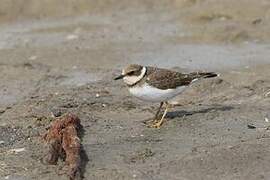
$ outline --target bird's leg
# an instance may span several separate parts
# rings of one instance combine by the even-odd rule
[[[157,120],[161,109],[164,103],[165,102],[161,102],[158,110],[155,115],[154,120],[155,122]]]
[[[160,120],[156,122],[153,123],[150,127],[156,128],[160,128],[163,123],[165,117],[168,111],[169,107],[170,106],[168,102],[165,102],[166,106],[165,110]]]
[[[149,120],[144,123],[147,124],[155,122],[158,122],[158,117],[160,113],[162,107],[164,103],[165,102],[161,102],[157,112],[156,113],[154,117],[154,119]]]

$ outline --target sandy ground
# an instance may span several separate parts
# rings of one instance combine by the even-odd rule
[[[43,164],[40,160],[44,155],[44,145],[40,138],[53,119],[52,114],[58,115],[68,112],[76,113],[81,118],[84,129],[82,140],[83,154],[82,172],[85,179],[132,179],[153,180],[244,179],[270,179],[270,135],[268,129],[270,117],[270,77],[269,12],[270,2],[261,0],[257,1],[186,0],[162,1],[158,3],[153,1],[117,1],[109,0],[97,3],[80,0],[76,3],[69,1],[58,10],[56,1],[22,1],[14,6],[11,1],[4,2],[0,9],[1,26],[0,33],[0,157],[0,179],[21,180],[39,179],[43,180],[68,179],[62,173],[63,163],[56,167]],[[159,129],[147,128],[142,122],[153,117],[158,105],[140,101],[131,96],[122,82],[111,80],[119,73],[120,69],[130,63],[136,63],[164,67],[186,72],[199,69],[220,72],[220,77],[197,82],[173,100],[182,105],[172,108],[163,127]],[[257,129],[250,129],[247,125],[255,125]]]

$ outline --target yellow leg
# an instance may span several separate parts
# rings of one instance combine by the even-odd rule
[[[164,104],[164,102],[161,102],[157,112],[156,113],[153,119],[151,120],[146,121],[145,124],[154,123],[158,122],[158,117],[160,113],[160,111],[162,107]]]
[[[165,102],[161,102],[158,110],[156,114],[155,113],[154,121],[156,121],[159,115],[161,109],[164,103]]]
[[[164,119],[168,111],[169,107],[170,106],[168,102],[164,102],[166,103],[166,107],[164,112],[160,120],[156,122],[153,123],[150,127],[156,128],[160,128],[164,121]]]

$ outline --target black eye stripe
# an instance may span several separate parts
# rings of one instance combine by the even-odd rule
[[[129,75],[134,75],[134,73],[136,72],[132,71],[127,74]]]

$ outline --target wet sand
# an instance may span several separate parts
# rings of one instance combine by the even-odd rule
[[[270,148],[269,131],[261,128],[251,129],[246,125],[252,124],[257,127],[269,127],[270,111],[270,72],[268,22],[268,2],[264,1],[249,2],[245,1],[179,1],[175,0],[156,3],[150,1],[129,3],[125,1],[118,2],[108,1],[92,6],[91,1],[80,1],[74,9],[74,3],[70,2],[62,6],[67,9],[58,13],[49,7],[57,6],[49,0],[41,12],[42,3],[28,5],[18,4],[24,8],[6,13],[2,9],[0,37],[0,99],[0,179],[24,180],[33,179],[67,179],[57,174],[64,172],[59,167],[44,165],[40,160],[44,154],[43,144],[40,137],[52,121],[52,114],[62,114],[68,112],[77,113],[81,119],[84,130],[82,141],[84,152],[82,169],[85,179],[173,179],[269,179]],[[164,67],[186,72],[199,69],[219,72],[221,77],[198,82],[173,100],[182,105],[172,108],[163,127],[159,129],[147,128],[142,122],[153,117],[158,105],[140,101],[131,96],[122,82],[111,81],[129,62]],[[17,148],[26,148],[19,152],[11,151]],[[7,3],[6,9],[13,7]]]

